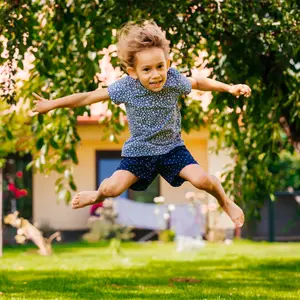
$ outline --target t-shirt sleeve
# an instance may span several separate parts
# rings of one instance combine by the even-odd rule
[[[191,92],[192,88],[191,84],[187,77],[186,77],[178,72],[176,69],[172,68],[170,68],[168,72],[169,74],[167,75],[171,77],[171,82],[172,80],[174,84],[175,83],[176,88],[180,94],[188,95]]]
[[[108,91],[110,99],[116,104],[118,105],[122,103],[126,103],[128,98],[128,94],[129,90],[128,85],[128,76],[125,77],[115,82],[108,86]]]

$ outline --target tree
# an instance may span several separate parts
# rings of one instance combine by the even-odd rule
[[[31,107],[31,91],[43,91],[45,97],[54,98],[76,92],[92,90],[98,87],[93,77],[99,68],[98,61],[101,57],[99,50],[115,43],[115,30],[127,21],[152,18],[165,30],[172,44],[174,55],[173,60],[179,63],[178,69],[185,71],[193,66],[193,57],[199,50],[207,49],[209,65],[214,67],[214,74],[218,80],[235,83],[244,82],[251,86],[254,95],[248,100],[241,98],[237,99],[225,94],[216,94],[206,112],[197,101],[180,99],[183,129],[187,131],[205,125],[204,117],[213,137],[217,138],[220,147],[231,147],[236,166],[227,172],[226,186],[247,209],[249,214],[256,215],[266,196],[273,193],[276,185],[268,168],[268,160],[276,160],[280,151],[286,149],[291,152],[299,151],[300,131],[298,82],[299,56],[299,7],[295,1],[266,0],[256,1],[207,1],[177,0],[170,3],[165,1],[84,0],[56,1],[25,1],[15,0],[0,4],[1,12],[0,26],[2,36],[9,41],[1,46],[0,52],[7,48],[6,56],[1,58],[0,65],[7,64],[13,75],[17,65],[22,68],[22,59],[28,50],[34,55],[34,68],[30,70],[30,79],[20,87],[1,96],[7,103],[23,101],[23,106]],[[14,124],[20,113],[1,114],[1,130],[2,158],[8,152],[17,150],[16,138],[25,130],[27,136],[33,136],[22,149],[32,153],[34,166],[45,173],[55,170],[63,174],[72,189],[76,189],[69,162],[77,163],[76,147],[80,139],[76,131],[76,117],[86,112],[88,107],[72,110],[58,109],[50,115],[28,118],[24,112],[21,129],[8,124]],[[118,122],[121,109],[110,104],[112,112],[111,127],[118,132],[124,128]],[[57,191],[61,197],[70,200],[70,193],[65,190],[63,176],[57,181]]]

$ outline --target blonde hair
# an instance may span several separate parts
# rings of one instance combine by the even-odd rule
[[[117,36],[118,40],[117,46],[118,48],[118,57],[122,67],[124,71],[128,67],[134,67],[136,53],[145,49],[156,47],[160,48],[164,51],[166,59],[168,59],[169,53],[170,48],[169,47],[170,42],[166,38],[165,33],[161,29],[155,22],[151,21],[143,21],[140,23],[128,22],[120,29]]]

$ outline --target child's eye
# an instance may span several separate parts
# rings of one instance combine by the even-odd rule
[[[149,68],[144,68],[143,71],[148,72],[149,70]]]
[[[158,67],[159,69],[163,68],[163,65],[159,65]]]

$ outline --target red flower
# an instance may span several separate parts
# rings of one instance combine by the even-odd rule
[[[21,190],[17,188],[16,187],[13,183],[9,183],[8,186],[8,190],[12,192],[15,198],[18,199],[21,197],[27,196],[28,193],[26,189],[21,189]]]
[[[16,188],[14,195],[16,199],[20,199],[18,198],[22,197],[22,195],[21,190],[17,189]]]
[[[27,196],[28,193],[26,189],[22,189],[20,190],[21,196]]]
[[[16,187],[13,183],[9,183],[8,186],[8,190],[12,192],[15,192],[16,191]]]
[[[15,198],[18,199],[27,195],[27,190],[23,189],[19,190],[21,189],[16,189],[14,195],[15,193]]]
[[[23,172],[21,171],[17,171],[16,175],[18,178],[22,178],[23,176]]]

